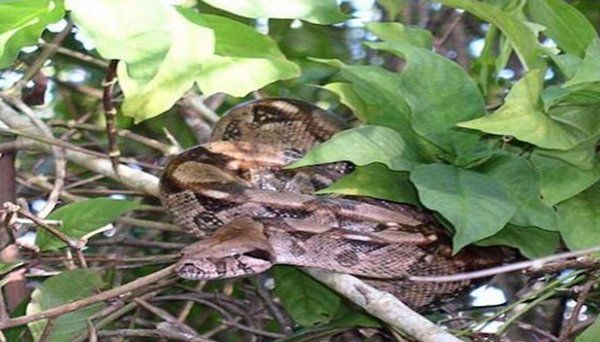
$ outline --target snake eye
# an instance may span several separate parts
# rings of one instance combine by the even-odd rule
[[[267,261],[271,261],[272,259],[272,255],[268,251],[260,249],[259,249],[254,250],[249,252],[243,253],[243,255],[262,260]]]

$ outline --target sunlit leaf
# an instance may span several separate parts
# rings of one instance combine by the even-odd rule
[[[100,228],[115,221],[123,214],[129,211],[143,207],[144,206],[134,202],[122,200],[115,200],[107,198],[96,198],[66,205],[56,210],[49,215],[47,219],[62,221],[62,225],[59,230],[71,238],[77,239],[83,237]],[[56,249],[65,246],[65,243],[59,240],[46,231],[40,229],[36,238],[36,245],[42,250]]]
[[[27,46],[36,45],[41,34],[47,25],[55,22],[61,19],[64,15],[64,9],[62,1],[48,0],[29,0],[25,1],[11,0],[0,1],[0,69],[10,66],[21,49]]]
[[[470,128],[493,134],[513,136],[518,139],[549,149],[568,149],[577,145],[588,138],[585,133],[571,126],[558,121],[554,120],[543,112],[540,99],[542,87],[541,80],[541,72],[537,70],[532,70],[514,85],[506,99],[504,105],[494,113],[474,120],[458,123],[460,127]]]
[[[302,326],[311,326],[321,323],[326,323],[332,320],[341,305],[341,298],[334,292],[298,269],[290,266],[278,266],[273,269],[273,275],[275,279],[275,291],[281,301],[283,306],[296,322]]]
[[[585,329],[580,335],[576,337],[575,342],[594,342],[598,341],[598,337],[600,336],[600,319],[596,316],[594,323]]]
[[[71,271],[65,271],[58,275],[49,278],[44,281],[39,288],[33,292],[31,301],[27,307],[27,313],[28,315],[40,312],[63,304],[67,304],[79,299],[95,294],[98,289],[102,286],[103,282],[99,272],[88,269],[79,269]],[[50,342],[57,342],[70,341],[76,336],[87,330],[87,320],[93,315],[101,310],[106,305],[102,303],[98,303],[93,305],[68,313],[62,315],[54,319],[51,330],[51,332],[45,341]],[[35,339],[39,339],[48,321],[44,320],[29,323],[30,330]]]
[[[336,0],[291,0],[281,1],[259,0],[201,0],[210,5],[241,16],[253,18],[299,19],[318,24],[331,24],[341,22],[349,17],[340,12]]]
[[[450,165],[440,164],[430,164],[417,167],[411,174],[410,178],[418,191],[421,202],[428,208],[439,213],[452,224],[455,230],[455,234],[453,239],[455,252],[469,244],[491,236],[499,232],[514,215],[517,208],[500,183],[491,177],[483,174],[458,168]]]

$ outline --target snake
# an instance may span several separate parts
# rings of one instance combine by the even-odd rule
[[[290,164],[302,158],[310,149],[349,128],[349,124],[332,113],[304,101],[282,98],[267,98],[244,103],[230,109],[218,121],[208,142],[188,149],[173,157],[166,163],[160,178],[160,199],[178,227],[199,240],[184,248],[175,270],[181,278],[196,280],[210,280],[243,277],[264,272],[279,264],[321,269],[355,275],[379,289],[390,292],[416,311],[427,310],[437,303],[453,299],[475,284],[473,280],[446,282],[415,282],[408,279],[410,275],[427,276],[444,275],[475,270],[500,264],[504,257],[496,248],[468,247],[453,255],[450,233],[438,223],[432,214],[412,205],[359,196],[333,195],[325,196],[315,195],[316,191],[324,189],[355,170],[355,166],[347,161],[289,169]]]

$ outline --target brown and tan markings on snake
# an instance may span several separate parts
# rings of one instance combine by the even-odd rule
[[[287,165],[300,158],[314,145],[349,127],[333,115],[305,102],[287,99],[264,99],[240,105],[230,110],[218,123],[209,142],[182,152],[167,163],[161,178],[161,199],[179,227],[203,240],[184,249],[177,273],[184,278],[203,280],[236,277],[263,272],[275,264],[286,264],[325,269],[364,277],[373,285],[391,292],[415,309],[423,309],[438,300],[453,296],[473,284],[468,281],[445,283],[415,283],[402,279],[409,275],[432,275],[462,272],[498,264],[503,257],[496,249],[468,248],[453,257],[447,232],[438,227],[429,215],[407,205],[359,197],[317,197],[313,193],[353,170],[353,165],[344,162],[297,169],[283,169]]]

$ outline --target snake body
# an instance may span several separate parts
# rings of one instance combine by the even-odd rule
[[[233,108],[218,122],[208,143],[187,150],[171,159],[165,167],[161,177],[161,200],[172,215],[175,223],[185,231],[202,239],[183,250],[183,256],[177,267],[179,276],[187,279],[208,280],[244,276],[263,272],[278,263],[325,269],[365,277],[371,284],[394,294],[411,307],[421,310],[442,299],[451,298],[473,284],[469,281],[438,283],[416,283],[406,280],[406,275],[431,275],[463,272],[499,264],[503,258],[496,249],[468,248],[453,256],[448,232],[437,225],[430,215],[408,205],[360,197],[315,197],[314,192],[325,187],[354,169],[351,163],[344,162],[286,170],[287,165],[299,159],[313,146],[349,127],[330,113],[305,102],[287,99],[263,99],[243,104]]]

